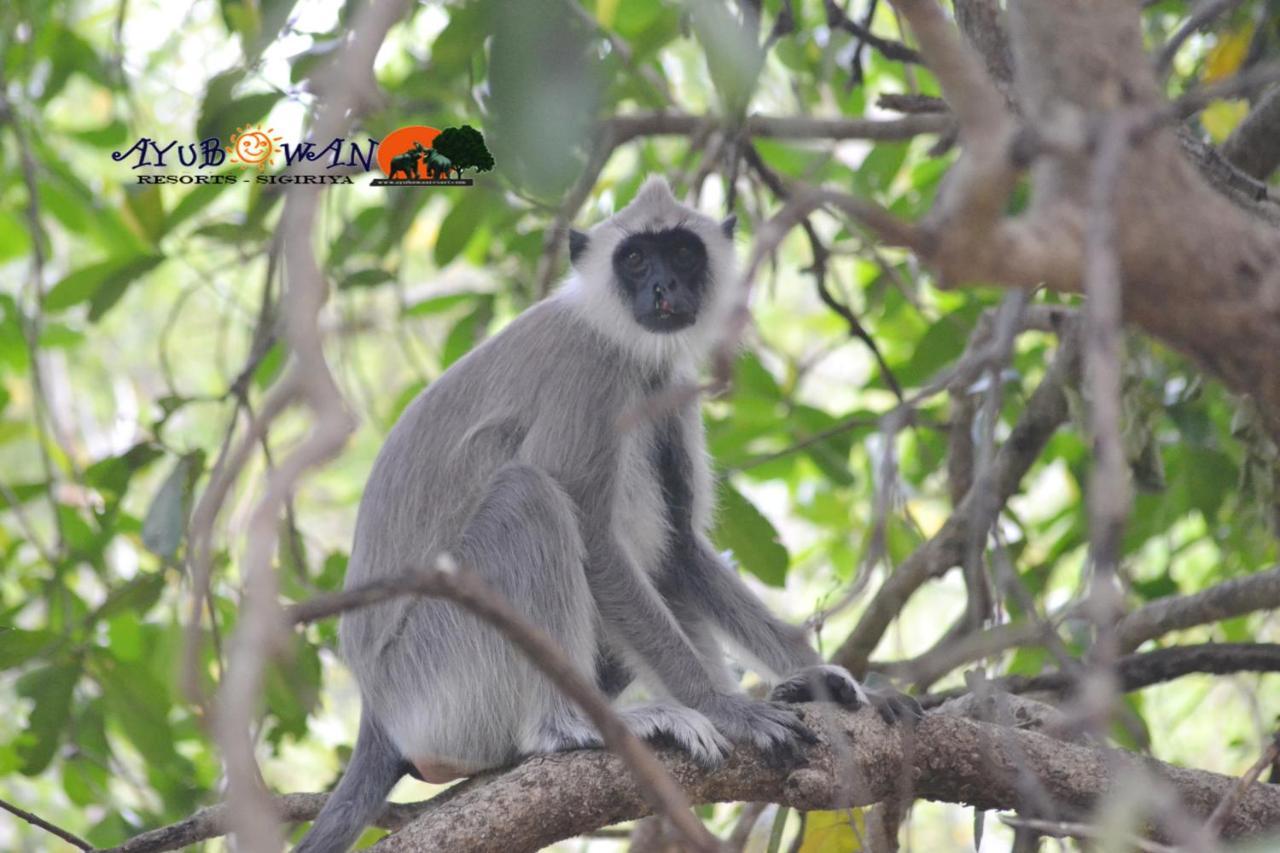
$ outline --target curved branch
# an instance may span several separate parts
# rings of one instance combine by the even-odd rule
[[[1067,401],[1063,388],[1077,369],[1078,354],[1070,336],[1064,336],[1063,344],[1044,379],[1032,394],[1018,422],[993,462],[997,501],[970,493],[938,532],[915,551],[889,575],[869,603],[858,624],[831,658],[856,674],[864,674],[869,657],[890,624],[913,593],[929,579],[940,576],[961,562],[974,529],[986,530],[989,524],[973,524],[977,512],[1000,512],[1057,428],[1068,416]]]
[[[1127,615],[1118,622],[1115,629],[1118,644],[1121,651],[1131,651],[1146,641],[1175,630],[1184,629],[1262,610],[1280,607],[1280,566],[1270,570],[1230,580],[1195,594],[1159,599]]]
[[[1226,643],[1208,643],[1188,646],[1179,646],[1124,656],[1115,661],[1120,690],[1130,692],[1192,674],[1228,675],[1243,672],[1266,673],[1280,672],[1280,644]],[[1009,676],[991,679],[987,682],[992,688],[1014,694],[1039,693],[1068,693],[1076,687],[1077,679],[1073,673],[1058,671],[1032,676]],[[921,704],[927,708],[937,707],[947,701],[972,694],[966,687],[938,692],[920,697]]]
[[[893,794],[907,762],[918,797],[971,805],[981,809],[1015,809],[1022,800],[1019,780],[1031,772],[1067,815],[1081,813],[1112,792],[1112,786],[1140,771],[1160,778],[1178,793],[1184,813],[1206,820],[1236,785],[1236,779],[1220,774],[1177,767],[1122,751],[1075,745],[1032,732],[987,724],[937,713],[930,714],[914,729],[888,726],[870,711],[851,714],[828,705],[805,705],[799,711],[820,738],[801,765],[789,768],[770,766],[757,751],[741,746],[718,771],[705,771],[674,752],[663,753],[663,760],[694,802],[776,802],[804,810],[843,808],[870,804]],[[535,757],[509,770],[472,779],[423,804],[395,807],[382,817],[391,824],[411,810],[422,809],[416,818],[372,849],[382,852],[465,850],[475,853],[520,853],[649,813],[642,793],[619,759],[604,751],[592,750]],[[1256,784],[1243,791],[1222,828],[1224,837],[1240,838],[1280,827],[1280,785]],[[277,802],[288,803],[287,819],[304,820],[320,808],[320,795],[292,795]],[[163,846],[140,844],[141,836],[114,853],[155,853],[199,840],[190,833]],[[203,829],[214,830],[218,816],[208,815]]]

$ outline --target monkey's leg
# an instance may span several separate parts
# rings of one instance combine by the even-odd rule
[[[522,755],[598,744],[598,735],[532,663],[497,630],[449,602],[425,599],[415,602],[394,642],[382,655],[382,682],[391,686],[378,697],[377,712],[398,748],[428,781],[441,781],[514,762]],[[562,489],[548,474],[531,466],[510,464],[497,471],[452,553],[464,570],[474,571],[527,618],[551,636],[585,677],[591,677],[595,648],[595,610],[582,567],[584,552],[573,505]]]

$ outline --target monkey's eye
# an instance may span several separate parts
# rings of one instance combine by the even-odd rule
[[[637,271],[643,267],[644,263],[643,255],[640,251],[633,249],[626,254],[623,259],[624,266],[633,271]]]
[[[676,251],[674,257],[675,261],[679,266],[687,268],[693,265],[695,261],[695,255],[691,248],[687,246],[681,246]]]

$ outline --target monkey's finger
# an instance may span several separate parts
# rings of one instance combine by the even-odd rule
[[[816,734],[797,716],[788,709],[785,709],[785,715],[778,721],[792,734],[801,741],[810,745],[818,743],[819,740]]]
[[[813,691],[806,678],[792,678],[777,685],[770,694],[770,698],[775,701],[793,704],[813,701]]]
[[[826,674],[825,682],[827,690],[832,700],[849,709],[856,710],[863,705],[862,695],[856,683],[841,673],[830,672]]]
[[[895,691],[887,693],[873,693],[870,697],[872,703],[883,720],[891,725],[900,721],[913,725],[923,718],[924,712],[920,705],[913,697]]]

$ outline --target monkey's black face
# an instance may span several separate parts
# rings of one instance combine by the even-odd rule
[[[633,234],[621,242],[614,251],[612,259],[615,280],[623,298],[629,304],[637,323],[651,331],[661,333],[675,332],[693,325],[698,315],[708,278],[708,257],[702,240],[692,232],[682,227],[668,230]]]

